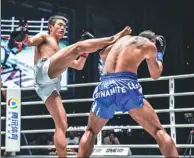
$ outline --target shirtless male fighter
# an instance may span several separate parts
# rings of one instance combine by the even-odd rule
[[[92,153],[95,141],[96,136],[110,119],[112,118],[115,112],[119,110],[123,112],[128,112],[130,116],[155,138],[159,146],[161,153],[166,157],[178,157],[176,147],[171,137],[167,134],[165,130],[162,126],[157,115],[152,107],[147,100],[145,100],[142,92],[142,88],[138,81],[137,72],[139,66],[142,61],[146,59],[151,77],[154,79],[158,79],[163,71],[163,66],[162,62],[165,49],[166,45],[165,40],[163,36],[156,36],[154,32],[148,31],[144,31],[137,36],[133,36],[128,35],[120,39],[114,44],[109,46],[104,50],[105,52],[102,51],[100,55],[104,62],[104,73],[101,77],[99,85],[95,89],[93,95],[94,101],[92,105],[91,110],[88,121],[88,126],[85,132],[80,141],[78,157],[89,157]],[[108,53],[106,52],[111,51]]]
[[[119,39],[124,36],[130,34],[130,27],[127,27],[120,32],[113,36],[109,37],[102,38],[96,39],[89,39],[84,41],[80,41],[76,43],[61,49],[59,47],[59,40],[62,39],[66,30],[66,21],[67,21],[65,17],[56,15],[49,18],[48,23],[48,33],[42,32],[30,38],[26,37],[25,36],[24,43],[29,46],[36,46],[35,53],[34,61],[35,69],[35,89],[37,93],[44,102],[55,123],[55,128],[54,141],[57,151],[59,157],[66,157],[66,138],[67,122],[67,118],[66,113],[63,106],[59,92],[61,87],[60,85],[61,75],[68,67],[74,68],[79,70],[83,68],[85,61],[87,57],[88,53],[95,52],[100,49],[106,46],[115,43]],[[19,33],[12,33],[16,36],[17,34],[21,35],[26,33],[26,29],[21,28]],[[77,60],[75,59],[80,58]],[[17,38],[13,37],[11,38]]]

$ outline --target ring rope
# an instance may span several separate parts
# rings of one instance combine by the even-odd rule
[[[157,94],[149,95],[145,95],[145,98],[154,98],[174,96],[185,96],[194,95],[194,92],[182,92],[182,93],[166,94]],[[93,100],[93,98],[86,98],[84,99],[72,99],[62,100],[62,103],[74,103],[78,102],[76,103],[81,102],[92,102]],[[33,102],[21,102],[22,105],[33,105],[31,104],[35,105],[44,104],[44,102],[42,101],[35,101]],[[1,102],[1,105],[6,105],[6,103],[5,102]]]
[[[28,28],[40,28],[40,26],[28,25]],[[10,25],[2,24],[1,27],[10,27]],[[44,28],[49,28],[46,26],[41,26]],[[18,27],[18,25],[13,25],[14,27]]]
[[[186,74],[188,75],[183,75],[171,76],[167,76],[161,77],[157,80],[153,80],[152,78],[144,78],[137,80],[140,82],[155,81],[160,81],[164,80],[177,79],[192,78],[194,78],[194,74]],[[66,88],[75,87],[83,87],[96,86],[100,83],[99,82],[95,82],[93,83],[87,83],[75,84],[71,84],[63,86],[61,87],[68,87]],[[21,88],[22,91],[34,90],[34,88]],[[6,88],[2,88],[1,90],[6,90]],[[63,91],[63,88],[62,89]]]
[[[177,109],[163,109],[155,110],[156,113],[160,113],[173,112],[183,112],[190,111],[194,111],[194,108],[181,108]],[[21,119],[43,119],[52,118],[51,115],[32,115],[28,116],[21,116]],[[75,114],[67,114],[67,117],[82,117],[86,116],[85,117],[89,116],[89,113],[79,113]],[[124,115],[129,113],[125,112],[127,113],[117,112],[113,115]],[[5,120],[7,118],[5,117],[1,117],[1,120]]]
[[[46,21],[40,21],[36,20],[38,21],[28,20],[28,23],[43,23],[41,22],[45,23],[49,23]],[[1,19],[1,22],[13,22],[13,20],[9,20]],[[14,20],[14,22],[19,22],[19,20]]]
[[[109,126],[111,127],[107,126],[105,127],[101,130],[106,130],[121,129],[143,129],[143,127],[139,126]],[[21,130],[21,133],[25,134],[34,133],[48,133],[53,132],[56,130],[54,129],[41,129],[39,130]],[[167,124],[169,125],[161,125],[165,128],[175,127],[178,128],[190,128],[194,127],[194,124],[179,124],[173,125]],[[86,127],[79,127],[75,128],[68,128],[67,131],[85,131],[86,129]],[[1,131],[1,134],[5,134],[6,133],[5,131]]]
[[[114,147],[119,147],[117,148],[122,147],[137,148],[159,148],[157,144],[144,144],[140,145],[136,144],[132,145],[116,145],[115,143]],[[55,148],[55,146],[53,145],[31,145],[29,146],[21,146],[21,149],[42,149]],[[194,145],[188,144],[178,144],[175,146],[179,147],[186,148],[194,148]],[[96,145],[93,147],[113,147],[113,145]],[[79,145],[67,145],[67,148],[79,148]],[[5,147],[1,147],[1,150],[5,149]]]

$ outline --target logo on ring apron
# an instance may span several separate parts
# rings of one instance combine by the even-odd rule
[[[8,107],[10,107],[12,109],[16,109],[19,105],[19,100],[16,98],[10,98],[8,101]]]

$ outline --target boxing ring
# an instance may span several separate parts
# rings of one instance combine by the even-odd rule
[[[169,82],[169,93],[159,94],[145,95],[146,98],[156,98],[169,97],[169,109],[162,109],[154,110],[158,113],[169,113],[170,119],[170,124],[163,125],[164,128],[170,128],[170,134],[172,138],[176,144],[177,148],[194,148],[194,144],[177,144],[176,131],[177,128],[190,128],[194,127],[194,124],[175,124],[175,117],[177,112],[183,112],[194,111],[194,108],[176,108],[175,103],[175,97],[182,96],[190,96],[194,95],[194,92],[183,92],[175,93],[175,81],[182,79],[194,78],[194,74],[171,76],[162,77],[158,80],[152,80],[151,78],[147,78],[139,79],[139,82],[159,82],[165,80]],[[104,157],[117,157],[150,157],[148,158],[155,157],[153,158],[160,157],[164,157],[160,155],[134,155],[130,153],[126,153],[126,151],[124,155],[121,151],[121,155],[119,156],[119,152],[115,152],[114,148],[124,150],[128,148],[132,150],[135,148],[158,148],[158,145],[154,144],[137,144],[115,145],[102,145],[102,131],[97,135],[97,144],[95,145],[94,152],[92,157],[102,157],[104,154]],[[53,129],[44,129],[36,130],[38,129],[30,130],[22,130],[22,124],[20,134],[24,134],[47,133],[56,131]],[[102,130],[122,129],[142,129],[142,126],[133,126],[129,125],[127,126],[105,126]],[[20,146],[20,149],[43,149],[54,148],[54,146],[48,145],[27,145],[25,146]],[[87,98],[85,99],[80,98],[76,99],[72,99],[62,100],[63,103],[78,103],[91,102],[94,100],[91,98]],[[21,116],[20,120],[21,119],[29,120],[30,119],[51,119],[51,115],[33,115],[31,116]],[[66,87],[70,88],[85,87],[90,87],[95,86],[99,83],[94,83],[73,84],[63,87],[62,89]],[[27,106],[41,104],[45,104],[41,101],[34,101],[32,102],[21,102],[21,106]],[[68,112],[67,117],[81,117],[88,116],[90,113],[77,113],[73,114]],[[42,156],[34,155],[18,155],[14,157],[20,158],[25,157],[29,158],[42,157],[57,157],[55,156],[46,156],[40,155]],[[78,127],[76,128],[68,128],[67,132],[68,131],[84,131],[86,127]],[[33,88],[21,88],[20,91],[26,91],[33,90]],[[78,145],[68,145],[67,148],[78,148]],[[116,112],[115,115],[125,115],[129,113]],[[112,150],[112,153],[108,155],[106,152],[108,150]],[[6,106],[6,102],[1,102],[1,106]],[[1,131],[1,135],[5,135],[6,133],[5,131]],[[2,145],[1,150],[5,150],[7,148]],[[6,117],[1,117],[1,120],[6,120]],[[75,157],[75,155],[70,155],[67,157]],[[106,151],[101,152],[104,148]],[[184,157],[182,154],[180,157]],[[1,89],[4,90],[6,89]]]

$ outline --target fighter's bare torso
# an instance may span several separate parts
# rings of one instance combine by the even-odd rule
[[[34,64],[36,64],[38,60],[44,58],[48,58],[52,56],[54,54],[60,49],[59,44],[56,39],[52,36],[48,34],[46,34],[43,42],[37,46],[36,45],[34,59]]]
[[[132,36],[134,37],[127,35],[129,36],[126,36],[117,41],[112,47],[109,53],[108,53],[106,61],[104,67],[104,73],[120,72],[124,72],[129,71],[134,73],[138,73],[137,72],[138,67],[142,61],[146,58],[147,51],[145,51],[143,46],[144,46],[145,43],[150,42],[148,39],[142,37],[136,36]]]

